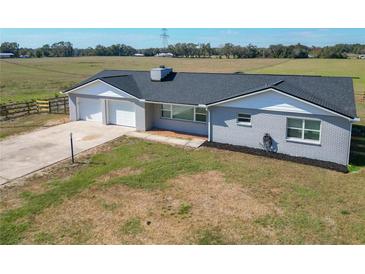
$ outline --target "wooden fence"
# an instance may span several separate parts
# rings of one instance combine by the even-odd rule
[[[68,97],[62,96],[63,97],[48,98],[50,99],[35,100],[23,102],[6,104],[0,104],[0,120],[4,120],[16,118],[32,114],[43,113],[50,113],[67,114],[69,113],[68,102]]]
[[[360,102],[361,103],[365,103],[365,91],[361,92],[357,94],[355,94],[355,96],[356,100]]]

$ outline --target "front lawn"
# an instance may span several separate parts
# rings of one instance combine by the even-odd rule
[[[88,154],[78,157],[77,164],[61,163],[42,174],[29,178],[25,184],[1,189],[0,214],[0,244],[6,244],[365,244],[365,173],[363,168],[357,173],[345,174],[320,168],[240,153],[207,148],[192,150],[123,137],[96,149]]]

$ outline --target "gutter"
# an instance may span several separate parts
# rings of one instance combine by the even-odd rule
[[[187,106],[202,107],[206,107],[206,105],[198,104],[192,104],[176,103],[167,102],[155,101],[151,101],[143,99],[138,99],[138,101],[145,102],[145,103],[160,104],[169,104],[176,105]]]
[[[208,108],[206,108],[207,110],[208,126],[208,140],[209,142],[213,141],[211,139],[211,116],[210,109]]]

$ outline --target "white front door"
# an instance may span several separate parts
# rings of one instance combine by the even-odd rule
[[[102,100],[98,99],[93,99],[89,98],[77,97],[78,119],[80,120],[93,121],[102,122]]]
[[[117,100],[108,100],[108,122],[111,124],[120,125],[124,126],[135,127],[136,125],[135,104],[131,102],[127,101]]]

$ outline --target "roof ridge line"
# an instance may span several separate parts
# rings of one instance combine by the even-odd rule
[[[276,82],[271,85],[272,86],[277,86],[277,85],[282,83],[286,81],[284,80],[280,80]]]
[[[104,76],[98,77],[101,78],[109,78],[120,77],[124,77],[131,76],[126,74],[124,75],[118,75]]]
[[[308,77],[329,78],[347,78],[356,79],[359,77],[357,76],[335,76],[319,75],[315,75],[295,74],[284,74],[264,73],[259,73],[231,72],[209,72],[189,71],[174,71],[175,73],[192,74],[208,74],[229,75],[239,75],[243,76],[248,75],[252,76],[256,75],[261,76],[285,76]],[[105,71],[114,71],[135,72],[150,72],[150,70],[141,70],[121,69],[114,69],[116,70],[110,69],[105,69],[100,72]]]

